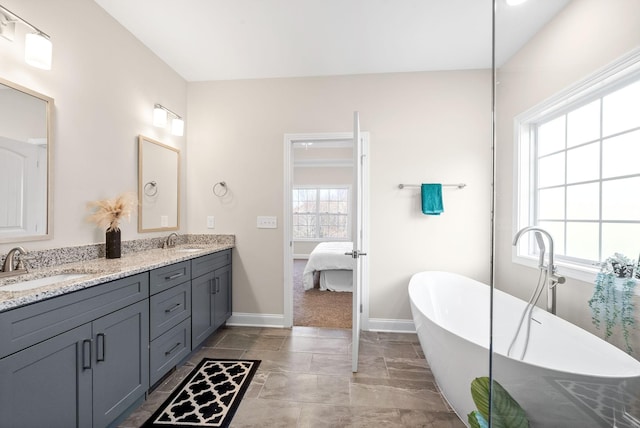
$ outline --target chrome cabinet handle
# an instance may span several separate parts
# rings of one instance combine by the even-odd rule
[[[165,280],[172,280],[180,277],[184,275],[185,274],[181,272],[179,273],[178,273],[168,276],[165,277]]]

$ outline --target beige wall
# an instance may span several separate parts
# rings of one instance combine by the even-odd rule
[[[54,191],[54,240],[24,243],[27,249],[42,249],[104,242],[104,232],[86,221],[86,202],[115,196],[126,191],[137,191],[137,135],[142,134],[185,151],[186,137],[175,137],[151,125],[153,103],[160,103],[186,116],[186,82],[108,15],[93,0],[3,0],[2,5],[32,23],[51,36],[53,44],[53,65],[50,71],[39,70],[23,63],[25,26],[17,25],[14,43],[0,38],[0,77],[54,98],[55,107],[53,128],[54,150],[53,157]],[[129,222],[122,223],[123,239],[127,240],[155,235],[137,233],[136,213]],[[0,244],[0,254],[16,245]],[[183,210],[187,204],[183,198]]]
[[[489,279],[490,233],[490,98],[491,76],[489,71],[443,72],[188,83],[189,116],[188,179],[188,222],[191,233],[206,232],[206,215],[216,215],[216,233],[236,233],[237,251],[234,261],[234,312],[283,315],[283,243],[284,133],[350,132],[354,110],[360,111],[362,130],[370,133],[370,297],[370,317],[380,319],[411,319],[407,290],[408,279],[415,272],[432,269],[451,270],[485,281]],[[417,184],[422,182],[467,183],[466,189],[447,188],[444,192],[445,213],[439,217],[420,214],[418,189],[398,189],[399,182]],[[273,230],[256,228],[257,215],[276,215],[280,228]],[[211,196],[211,185],[224,179],[229,187],[229,195],[222,199]]]
[[[513,196],[513,118],[518,115],[616,59],[633,48],[640,46],[640,3],[636,0],[575,0],[549,24],[498,72],[497,112],[497,139],[496,276],[496,286],[527,300],[536,284],[538,270],[511,263],[511,239],[515,232],[512,228]],[[591,315],[587,302],[591,296],[593,288],[592,284],[574,280],[569,280],[558,288],[558,315],[586,329],[597,333],[591,322]],[[640,336],[636,330],[635,344],[640,340]]]

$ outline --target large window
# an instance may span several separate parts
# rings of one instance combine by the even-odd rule
[[[351,240],[349,215],[350,209],[349,187],[334,187],[330,188],[320,187],[302,187],[293,189],[292,201],[293,207],[293,238],[301,240]]]
[[[640,200],[637,196],[640,188],[640,74],[613,72],[605,78],[591,82],[591,86],[582,89],[579,94],[574,91],[544,106],[519,123],[519,147],[518,228],[530,225],[537,225],[549,231],[554,238],[556,255],[559,260],[576,267],[593,267],[617,251],[635,259],[640,249]],[[533,256],[537,246],[525,243],[520,249],[520,255]]]

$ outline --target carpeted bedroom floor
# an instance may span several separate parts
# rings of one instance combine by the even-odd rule
[[[293,273],[294,291],[294,326],[326,327],[331,328],[351,328],[352,324],[352,292],[343,292],[321,291],[317,288],[305,291],[302,284],[302,275],[307,261],[298,259],[294,261]]]

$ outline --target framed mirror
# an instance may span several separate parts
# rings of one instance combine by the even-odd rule
[[[138,139],[139,153],[139,178],[138,189],[139,201],[138,232],[169,231],[179,229],[180,211],[179,207],[180,169],[180,151],[174,148],[140,135]]]
[[[0,243],[20,242],[51,239],[53,227],[52,220],[52,164],[51,160],[53,143],[51,130],[53,103],[54,99],[8,81],[0,79],[0,152],[0,217]]]

